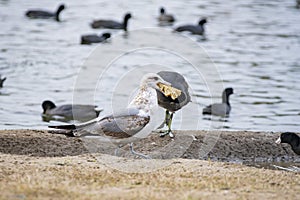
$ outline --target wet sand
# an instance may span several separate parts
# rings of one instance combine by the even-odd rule
[[[0,134],[0,188],[1,192],[0,199],[100,199],[159,199],[214,199],[218,198],[227,199],[300,199],[300,173],[252,167],[237,163],[258,162],[270,162],[279,161],[299,163],[299,156],[293,153],[289,145],[276,145],[274,142],[280,133],[250,132],[220,132],[194,131],[175,131],[176,136],[174,140],[167,137],[161,139],[155,132],[147,138],[134,143],[135,150],[151,156],[152,160],[138,159],[131,160],[128,147],[122,148],[119,153],[122,157],[113,156],[115,149],[104,145],[100,147],[95,148],[89,140],[53,134],[47,131],[27,130],[2,130]],[[142,168],[135,169],[130,166],[147,168],[145,174]],[[126,173],[127,167],[136,173]]]

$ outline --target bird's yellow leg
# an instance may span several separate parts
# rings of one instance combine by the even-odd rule
[[[174,136],[174,135],[171,130],[172,119],[173,117],[173,113],[169,114],[171,113],[167,110],[166,109],[165,122],[166,126],[167,124],[168,130],[163,132],[163,133],[160,134],[160,137],[164,137],[165,135],[169,134],[169,135],[172,139]]]
[[[171,113],[171,114],[168,121],[168,133],[171,138],[175,137],[174,136],[174,134],[172,132],[171,127],[173,115],[173,113]]]

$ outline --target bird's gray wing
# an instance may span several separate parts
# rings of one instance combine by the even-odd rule
[[[96,106],[90,105],[85,105],[73,104],[75,105],[70,104],[66,104],[66,105],[59,106],[48,111],[47,114],[47,115],[56,116],[60,116],[69,119],[75,119],[81,121],[85,121],[90,120],[96,118],[99,114],[100,112],[96,110]]]
[[[94,21],[92,24],[93,27],[97,27],[101,28],[100,27],[112,29],[121,29],[123,28],[123,24],[120,23],[112,20],[96,20],[98,21]]]
[[[117,138],[126,138],[134,135],[144,128],[149,122],[150,121],[150,117],[143,117],[135,115],[131,115],[127,116],[119,116],[111,118],[106,118],[102,120],[101,120],[100,124],[102,128],[102,130],[106,136],[111,136]]]
[[[199,35],[203,34],[204,30],[202,26],[188,25],[184,25],[186,26],[181,26],[175,29],[175,31],[181,32],[186,31],[188,31],[194,34],[201,34]]]
[[[69,118],[73,118],[72,110],[72,106],[71,104],[67,104],[65,105],[59,106],[52,109],[47,112],[47,114],[51,115],[55,115],[64,117]]]
[[[116,138],[126,138],[131,136],[137,133],[148,124],[150,120],[150,116],[144,117],[137,115],[139,110],[135,108],[130,108],[120,112],[107,116],[101,119],[93,120],[89,122],[82,124],[76,126],[76,130],[74,133],[75,136],[88,135],[102,135],[110,136]]]
[[[184,26],[180,26],[175,29],[175,31],[181,32],[184,31],[190,31],[194,30],[194,25],[182,25]]]
[[[92,105],[80,105],[76,104],[72,106],[72,112],[73,116],[72,116],[75,120],[84,121],[90,120],[96,118],[98,116],[100,112],[96,110],[96,106]]]
[[[223,103],[221,104],[213,104],[203,109],[203,114],[210,114],[220,116],[225,116],[229,114],[230,110],[230,106],[226,105],[228,104]]]
[[[166,22],[174,22],[175,20],[175,19],[172,15],[166,14],[165,14],[160,16],[159,17],[159,21]]]
[[[99,35],[85,35],[81,37],[82,42],[89,43],[95,43],[102,42],[104,39],[103,38],[98,36]]]
[[[48,18],[56,16],[54,15],[56,14],[51,12],[40,10],[32,10],[34,11],[29,11],[25,14],[29,17],[36,18]]]

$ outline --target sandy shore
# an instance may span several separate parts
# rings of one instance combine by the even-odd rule
[[[152,160],[136,159],[132,160],[127,147],[122,148],[118,154],[125,157],[113,157],[115,149],[113,145],[108,146],[104,144],[100,147],[92,141],[52,134],[47,131],[19,130],[0,131],[0,199],[125,199],[246,199],[300,199],[300,173],[251,167],[231,162],[239,163],[271,161],[287,161],[299,164],[299,157],[293,153],[288,145],[277,145],[273,143],[279,135],[278,133],[232,132],[178,131],[174,140],[167,137],[161,139],[156,133],[145,139],[135,142],[135,150],[151,156]],[[217,162],[215,161],[231,161],[229,162]],[[130,171],[136,173],[126,173]]]

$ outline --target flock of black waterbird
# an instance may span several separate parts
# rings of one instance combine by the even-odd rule
[[[126,31],[128,30],[128,25],[129,21],[132,17],[131,13],[126,13],[124,16],[123,21],[116,21],[108,19],[103,19],[95,20],[90,24],[91,28],[96,29],[120,29]],[[63,4],[58,7],[58,9],[54,12],[36,9],[38,10],[30,10],[25,13],[26,16],[33,19],[53,19],[60,22],[60,13],[67,7]],[[173,30],[180,32],[186,31],[194,34],[203,35],[205,31],[204,25],[207,21],[206,18],[202,18],[198,24],[189,24],[177,27]],[[96,34],[84,35],[81,36],[81,44],[88,44],[105,42],[109,38],[111,37],[111,33],[106,32],[99,35]],[[175,20],[174,16],[166,13],[165,8],[161,7],[160,10],[160,15],[157,20],[163,25],[171,25]]]

